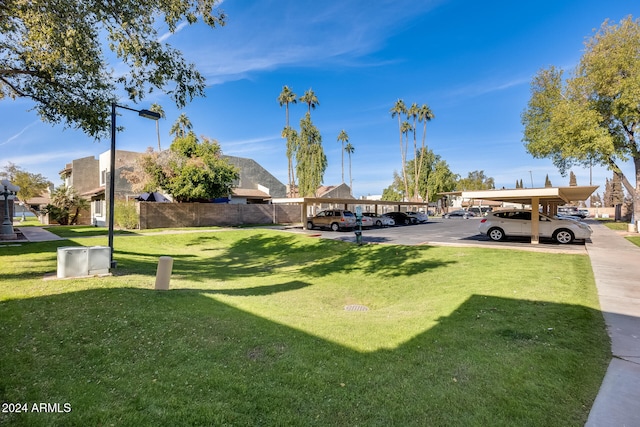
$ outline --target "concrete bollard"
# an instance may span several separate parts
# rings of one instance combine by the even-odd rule
[[[159,258],[156,277],[155,288],[157,290],[168,290],[172,271],[173,261],[172,257],[166,256],[162,256]]]

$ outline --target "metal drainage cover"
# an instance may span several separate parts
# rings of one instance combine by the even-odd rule
[[[344,310],[347,311],[368,311],[369,309],[369,308],[363,305],[359,305],[355,304],[356,305],[348,305],[344,307]]]

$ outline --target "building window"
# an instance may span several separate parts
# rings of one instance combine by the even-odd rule
[[[101,171],[100,178],[100,185],[106,185],[106,180],[107,170],[105,169]]]
[[[102,200],[95,200],[94,203],[94,214],[97,216],[102,216],[103,214],[103,205]]]

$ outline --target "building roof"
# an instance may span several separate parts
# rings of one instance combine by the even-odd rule
[[[234,188],[232,194],[236,197],[244,197],[250,199],[269,199],[272,197],[268,194],[260,190],[254,189],[238,188]]]
[[[105,187],[98,187],[93,189],[92,189],[81,194],[81,196],[83,196],[94,197],[104,193],[105,191]]]

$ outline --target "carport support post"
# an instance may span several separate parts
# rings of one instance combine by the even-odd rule
[[[531,206],[532,210],[531,215],[531,244],[539,244],[539,197],[532,197]]]
[[[307,218],[308,220],[307,213],[307,203],[308,202],[304,201],[303,202],[301,205],[301,213],[302,223],[303,229],[307,230]]]

